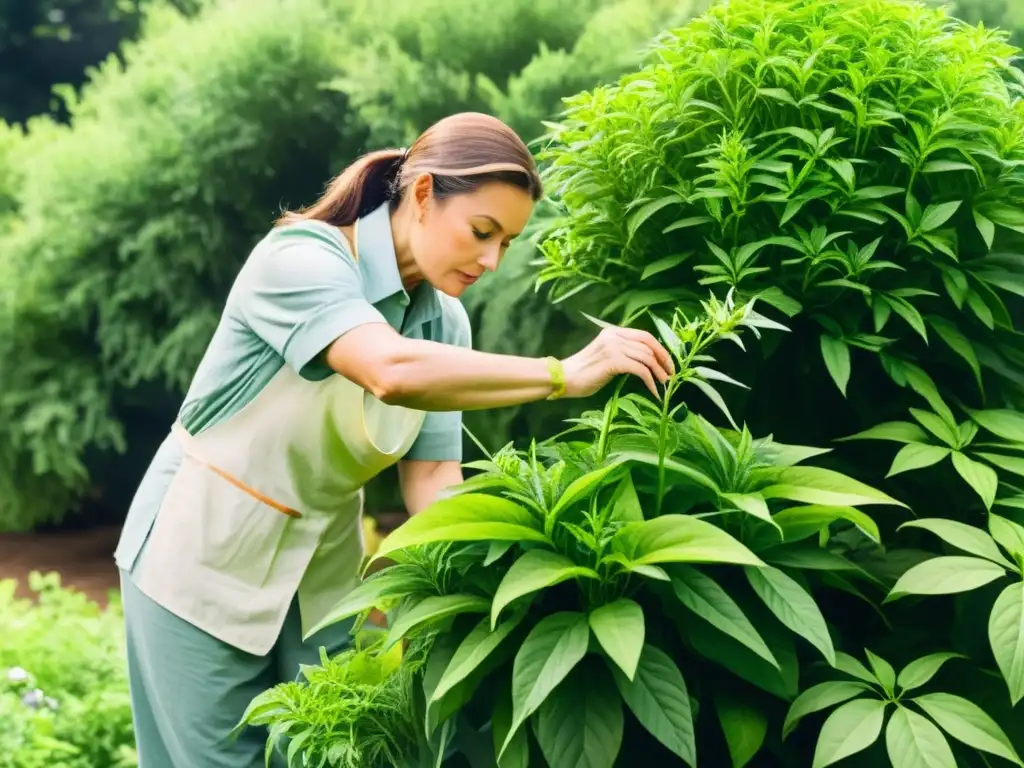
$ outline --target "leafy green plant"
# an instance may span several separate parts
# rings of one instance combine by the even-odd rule
[[[706,300],[701,318],[653,319],[677,364],[660,401],[618,390],[603,410],[586,412],[555,438],[519,451],[509,446],[470,467],[479,470],[451,495],[410,520],[382,542],[373,558],[391,560],[337,605],[324,625],[378,608],[392,610],[384,649],[426,633],[437,636],[424,665],[425,736],[456,721],[455,734],[491,734],[494,750],[489,765],[612,766],[623,755],[697,764],[698,711],[715,711],[726,739],[717,746],[743,765],[765,744],[770,714],[727,692],[758,690],[786,702],[798,695],[798,657],[806,652],[835,666],[837,654],[828,621],[806,585],[807,571],[830,570],[856,594],[855,582],[874,583],[874,577],[845,556],[851,541],[878,539],[878,526],[860,507],[900,502],[833,470],[802,464],[828,451],[754,438],[746,428],[723,430],[687,408],[677,396],[688,383],[707,393],[732,380],[717,368],[709,349],[721,339],[743,344],[739,331],[780,327],[731,297]]]

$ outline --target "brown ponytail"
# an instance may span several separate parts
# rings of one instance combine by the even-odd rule
[[[278,219],[278,226],[304,220],[324,221],[334,226],[347,226],[386,202],[397,205],[405,188],[424,172],[432,175],[434,197],[439,200],[456,195],[471,193],[487,182],[497,181],[512,184],[526,190],[536,202],[542,195],[542,185],[531,153],[514,131],[498,119],[481,113],[460,113],[443,119],[426,130],[408,150],[392,149],[377,151],[362,156],[331,181],[323,195],[312,205],[298,212],[287,212]]]

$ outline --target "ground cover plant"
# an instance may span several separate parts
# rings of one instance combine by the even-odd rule
[[[565,214],[544,237],[541,279],[555,301],[582,302],[596,320],[643,326],[658,332],[675,353],[679,372],[660,401],[619,390],[604,407],[574,419],[571,432],[493,453],[457,495],[424,512],[382,541],[376,557],[393,560],[339,606],[335,618],[387,607],[391,622],[385,646],[408,639],[430,643],[420,681],[427,707],[422,736],[450,738],[437,758],[458,761],[462,740],[490,736],[496,765],[605,766],[635,763],[752,766],[1021,766],[1024,683],[1023,494],[1024,430],[1018,301],[1024,293],[1024,107],[1021,76],[1003,33],[959,23],[943,11],[905,0],[735,0],[661,36],[643,70],[571,98],[544,154],[550,190]]]

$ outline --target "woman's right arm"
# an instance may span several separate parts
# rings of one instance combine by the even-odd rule
[[[555,385],[546,359],[487,353],[452,345],[406,338],[384,323],[368,323],[352,329],[333,342],[326,351],[326,362],[333,370],[358,384],[384,402],[429,411],[460,411],[506,407],[544,399],[551,395]],[[664,382],[673,371],[672,359],[667,350],[647,332],[626,328],[605,328],[584,349],[563,361],[567,397],[585,397],[599,390],[617,375],[630,374],[641,378],[654,395],[658,397],[657,382]]]

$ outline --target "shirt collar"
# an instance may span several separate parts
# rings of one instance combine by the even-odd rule
[[[401,331],[403,324],[408,327],[429,322],[441,315],[440,299],[435,288],[425,282],[412,291],[412,296],[404,289],[398,269],[396,253],[392,234],[389,203],[385,203],[361,218],[356,223],[355,234],[358,263],[362,275],[365,295],[371,304],[377,305],[392,326]]]

